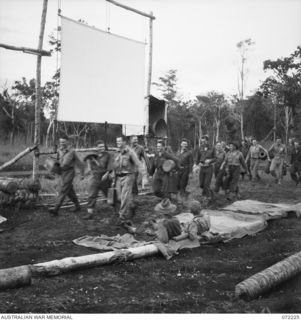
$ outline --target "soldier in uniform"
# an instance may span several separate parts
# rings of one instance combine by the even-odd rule
[[[173,160],[177,168],[180,168],[179,163],[177,158],[169,152],[165,151],[165,148],[163,143],[160,139],[157,143],[157,150],[154,157],[150,170],[150,175],[153,176],[153,190],[154,194],[158,197],[164,198],[168,198],[170,195],[169,190],[170,192],[169,179],[169,173],[164,171],[162,166],[165,160]]]
[[[84,177],[84,167],[77,154],[70,144],[68,137],[64,136],[59,139],[59,143],[58,158],[60,166],[60,176],[61,184],[58,199],[56,204],[54,208],[49,209],[49,213],[54,215],[58,215],[58,212],[67,195],[75,205],[74,212],[81,209],[78,199],[73,187],[73,180],[75,176],[75,168],[76,164],[80,169],[81,173],[81,179],[85,178]]]
[[[115,178],[115,183],[117,191],[117,198],[120,205],[119,211],[119,215],[122,225],[126,227],[131,225],[130,218],[131,211],[133,206],[133,196],[132,191],[135,178],[135,175],[137,171],[141,173],[143,168],[135,152],[127,145],[126,138],[122,136],[116,139],[118,150],[114,156],[113,165],[114,172]]]
[[[213,174],[213,165],[216,160],[215,149],[209,146],[209,140],[208,136],[203,136],[201,140],[201,144],[196,154],[195,171],[199,171],[199,183],[202,190],[202,195],[211,198],[213,194],[210,186]]]
[[[181,142],[180,149],[177,155],[177,156],[179,160],[180,167],[181,167],[178,172],[178,189],[181,197],[185,197],[186,195],[186,189],[189,179],[189,175],[192,171],[194,161],[192,152],[188,149],[188,140],[186,139],[182,139]]]
[[[215,148],[216,162],[214,163],[214,167],[215,185],[214,192],[218,193],[221,187],[222,189],[223,187],[223,178],[225,174],[225,170],[220,168],[225,158],[226,154],[226,152],[224,151],[220,142],[217,142]]]
[[[295,140],[294,143],[294,147],[291,151],[291,155],[290,162],[291,165],[290,170],[290,174],[293,181],[295,181],[296,185],[298,185],[301,181],[301,148],[298,141]]]
[[[88,199],[87,210],[88,214],[84,217],[88,219],[92,217],[96,203],[97,197],[100,190],[102,191],[105,196],[107,196],[109,187],[110,188],[112,179],[109,174],[112,169],[112,158],[110,153],[105,150],[105,146],[103,141],[98,141],[97,146],[100,150],[97,154],[87,155],[86,160],[91,171],[92,175],[89,182],[88,191],[89,194]]]
[[[139,161],[141,162],[144,160],[147,167],[148,169],[149,167],[149,160],[146,154],[144,147],[138,144],[138,137],[135,135],[134,134],[131,138],[131,148],[133,149],[137,156]],[[133,188],[133,195],[136,196],[138,195],[138,180],[139,172],[136,172],[135,177]]]
[[[238,149],[238,143],[233,142],[231,143],[230,144],[230,150],[226,155],[225,159],[222,165],[221,164],[221,169],[225,169],[227,172],[227,177],[225,182],[225,186],[230,192],[228,199],[231,200],[235,197],[235,194],[238,195],[238,183],[240,174],[240,170],[241,166],[247,171],[247,166],[244,159],[243,154]]]
[[[250,161],[250,172],[252,177],[252,181],[260,180],[260,177],[258,173],[259,166],[260,162],[260,153],[261,151],[267,154],[267,155],[269,159],[268,152],[265,148],[258,144],[257,140],[255,139],[252,140],[252,144],[250,147],[246,158],[245,159],[245,160],[247,164],[249,159]]]
[[[282,144],[281,138],[277,138],[276,141],[271,147],[268,152],[273,154],[274,156],[271,163],[270,170],[271,175],[275,177],[276,178],[275,182],[279,184],[281,184],[281,182],[283,174],[283,167],[285,164],[286,148],[284,144]]]
[[[247,156],[250,148],[250,146],[247,140],[246,139],[241,141],[240,151],[241,151],[246,162],[248,170],[248,172],[242,171],[241,174],[242,180],[244,180],[245,174],[248,173],[250,179],[252,179],[252,177],[250,167],[250,159],[251,158],[247,159]]]

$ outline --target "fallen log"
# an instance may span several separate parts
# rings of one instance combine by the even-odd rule
[[[47,262],[35,264],[30,266],[33,275],[55,276],[56,275],[71,271],[76,270],[91,268],[98,266],[105,265],[118,261],[119,262],[132,260],[149,256],[157,254],[159,251],[157,247],[153,244],[149,244],[144,246],[101,253],[77,257],[70,257],[59,260],[55,260]]]
[[[293,277],[301,272],[301,251],[283,260],[260,272],[243,281],[236,285],[235,290],[235,296],[246,300],[250,300],[259,296],[268,291],[273,287]]]
[[[83,256],[77,257],[70,257],[59,260],[55,260],[47,262],[32,265],[28,265],[5,269],[0,270],[0,290],[4,289],[30,285],[31,283],[32,276],[54,276],[71,271],[91,268],[116,262],[122,262],[150,256],[157,254],[159,251],[157,247],[153,244],[149,244],[144,246],[126,249],[117,250],[108,252]]]
[[[17,182],[10,178],[2,178],[1,176],[0,181],[0,191],[10,194],[14,194],[17,191],[18,187]]]
[[[20,287],[30,285],[31,283],[31,271],[30,266],[26,265],[22,266],[0,270],[0,289],[4,289]]]
[[[23,157],[34,150],[37,149],[37,145],[33,145],[35,146],[29,147],[17,155],[12,159],[8,161],[1,166],[0,167],[0,171],[10,166],[16,162],[21,158]]]
[[[14,180],[17,184],[18,185],[18,189],[25,189],[31,191],[31,192],[36,193],[41,189],[41,185],[39,181],[40,180],[34,180],[31,178],[24,179],[20,179],[14,178]]]

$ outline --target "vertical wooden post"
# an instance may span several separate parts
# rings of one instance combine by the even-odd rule
[[[108,146],[107,143],[108,145],[107,136],[108,123],[106,120],[104,126],[105,131],[104,138],[105,150],[108,150]]]
[[[34,144],[39,147],[41,142],[40,135],[41,108],[42,106],[41,83],[41,66],[42,56],[40,53],[37,58],[36,77],[36,89],[35,112],[35,123]],[[43,45],[44,31],[45,29],[47,9],[48,0],[44,0],[43,2],[42,15],[41,19],[39,39],[38,48],[41,52]],[[39,167],[39,159],[38,154],[34,154],[33,161],[33,179],[36,179],[36,175]]]
[[[145,134],[148,135],[149,131],[149,112],[150,96],[151,90],[152,70],[152,61],[153,41],[153,19],[149,17],[149,42],[148,61],[148,68],[147,83],[146,94],[145,119]],[[150,16],[153,16],[153,12],[150,12]]]
[[[277,111],[276,100],[274,103],[274,120],[273,135],[273,141],[275,144],[276,138],[276,133],[277,117]]]

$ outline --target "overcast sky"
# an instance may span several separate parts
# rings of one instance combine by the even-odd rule
[[[124,4],[146,12],[153,11],[156,18],[154,22],[153,69],[153,82],[170,69],[178,69],[178,87],[185,97],[193,97],[197,94],[213,90],[230,94],[237,93],[238,54],[236,45],[239,41],[250,38],[256,43],[249,54],[248,65],[247,93],[252,92],[267,75],[263,71],[263,60],[274,59],[290,55],[301,42],[301,0],[119,0]],[[61,0],[62,14],[75,20],[82,19],[89,24],[101,29],[110,28],[111,32],[146,42],[148,35],[148,19],[109,4],[104,0]],[[43,0],[0,0],[0,43],[37,48],[42,5]],[[0,48],[0,86],[18,80],[23,76],[30,78],[35,77],[36,56]],[[48,36],[57,27],[57,18],[58,0],[49,0],[44,43],[44,48],[49,50]],[[42,82],[50,80],[57,66],[57,57],[55,53],[52,57],[43,57],[42,74]]]

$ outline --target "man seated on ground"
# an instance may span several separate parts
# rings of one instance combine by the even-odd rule
[[[164,198],[160,203],[155,206],[155,212],[160,214],[162,218],[151,220],[150,223],[154,230],[154,234],[158,240],[166,244],[168,241],[181,234],[181,226],[180,222],[176,217],[172,216],[176,209],[176,205],[172,204],[168,198]],[[162,217],[163,215],[163,220]]]
[[[179,241],[187,238],[192,241],[202,238],[202,236],[205,232],[209,231],[210,227],[211,227],[210,218],[207,214],[203,214],[201,211],[202,209],[201,204],[197,201],[192,201],[190,208],[191,212],[194,216],[193,220],[187,223],[183,226],[183,230],[181,234],[173,237],[172,239],[176,241]]]

